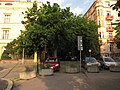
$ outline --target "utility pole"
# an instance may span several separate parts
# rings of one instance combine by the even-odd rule
[[[23,47],[22,56],[22,65],[24,62],[24,49]]]
[[[81,52],[83,49],[82,40],[82,36],[78,36],[78,49],[80,52],[80,73],[81,71]]]

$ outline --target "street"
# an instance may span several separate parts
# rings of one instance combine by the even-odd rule
[[[87,73],[87,75],[81,74],[79,73],[75,74],[61,73],[57,72],[52,76],[39,76],[36,78],[30,80],[24,81],[23,81],[15,86],[14,85],[13,90],[120,90],[120,73],[118,72],[101,71],[100,73]]]
[[[87,73],[86,71],[86,74],[80,73],[76,73],[72,74],[61,72],[55,72],[54,75],[50,76],[38,76],[35,78],[28,80],[20,80],[19,77],[19,73],[25,68],[19,64],[11,64],[13,63],[7,64],[9,63],[3,64],[1,62],[0,66],[3,68],[5,68],[5,70],[0,71],[0,75],[1,79],[3,77],[12,80],[14,83],[12,90],[120,90],[120,72],[111,72],[108,70],[103,70],[98,73]]]

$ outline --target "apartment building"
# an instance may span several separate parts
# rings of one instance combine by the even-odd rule
[[[21,33],[21,30],[25,30],[25,28],[23,24],[22,25],[21,21],[24,20],[24,15],[21,13],[24,12],[28,9],[26,8],[28,8],[32,7],[33,3],[34,0],[0,0],[0,58],[1,60],[1,56],[4,50],[5,50],[5,46],[14,39],[18,37]],[[38,2],[38,6],[40,6],[43,4],[40,2]]]
[[[115,54],[113,55],[119,55],[120,51],[117,47],[114,41],[115,41],[115,38],[114,37],[116,33],[116,30],[113,28],[116,26],[111,23],[115,23],[117,19],[118,21],[119,17],[118,11],[114,10],[113,11],[111,7],[110,7],[111,5],[116,3],[117,0],[95,0],[94,2],[85,14],[84,17],[88,18],[90,20],[94,20],[99,26],[100,24],[100,28],[98,28],[98,33],[100,36],[99,35],[100,46],[101,44],[100,49],[101,56],[102,55],[107,55],[107,56]]]

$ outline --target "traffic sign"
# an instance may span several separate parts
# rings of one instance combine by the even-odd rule
[[[79,36],[77,37],[78,39],[78,50],[83,50],[82,37],[83,36]]]

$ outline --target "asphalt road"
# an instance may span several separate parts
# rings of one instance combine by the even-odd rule
[[[87,76],[83,74],[78,73],[76,74],[58,73],[60,72],[54,73],[54,75],[52,76],[38,76],[37,78],[25,81],[21,83],[17,84],[17,86],[13,87],[13,90],[120,90],[120,72],[111,72],[104,70],[106,71],[102,71],[99,73],[87,73]]]
[[[19,71],[20,73],[22,69],[23,68],[19,66],[21,65],[17,65],[7,76],[4,77],[6,78],[14,80],[14,85],[12,90],[120,90],[120,72],[111,72],[107,70],[100,71],[100,73],[87,73],[85,74],[81,73],[71,74],[60,72],[55,72],[53,76],[39,76],[30,80],[19,80]],[[13,67],[16,65],[14,64],[0,64],[0,67],[7,68]],[[1,70],[0,77],[3,77],[9,70],[9,69],[2,72]]]
[[[76,74],[57,74],[51,78],[48,77],[43,79],[46,83],[49,86],[47,87],[52,87],[48,90],[120,90],[120,73],[111,72],[105,71],[100,72],[102,73],[87,73],[87,78],[86,75]],[[54,89],[54,86],[59,86],[57,87],[61,89]],[[57,82],[52,81],[54,80]],[[54,83],[51,83],[52,82]]]

